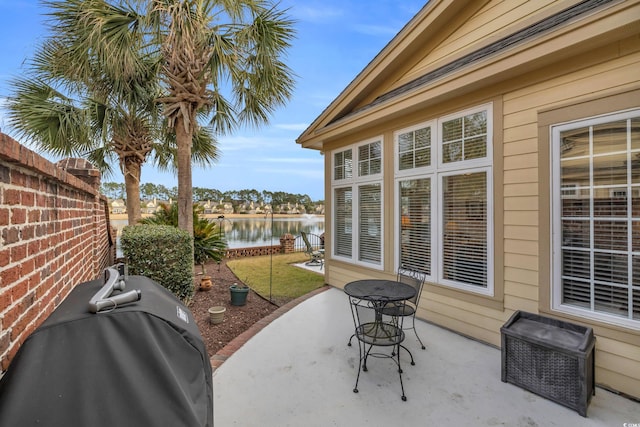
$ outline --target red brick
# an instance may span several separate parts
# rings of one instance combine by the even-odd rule
[[[35,223],[40,221],[40,217],[41,211],[37,209],[36,209],[28,212],[28,222],[31,223]]]
[[[0,226],[5,226],[9,224],[9,209],[7,208],[0,208]]]
[[[0,336],[0,354],[3,353],[8,350],[10,342],[10,339],[8,331],[4,331]]]
[[[0,294],[0,312],[2,312],[8,307],[11,305],[11,293],[7,290],[6,290]],[[5,329],[5,327],[1,327],[0,330]],[[3,323],[4,321],[6,319],[3,319]]]
[[[8,328],[14,325],[20,314],[20,310],[18,306],[19,305],[15,305],[7,311],[3,316],[3,327]]]
[[[26,183],[26,177],[23,173],[18,170],[14,169],[11,174],[11,183],[17,186],[25,187]]]
[[[4,193],[4,203],[8,205],[19,205],[20,203],[20,192],[19,190],[11,189],[6,189]]]
[[[21,195],[21,203],[23,206],[32,207],[34,206],[35,197],[33,193],[31,192],[23,192]]]
[[[38,240],[34,240],[28,243],[28,245],[27,252],[28,256],[36,256],[39,254],[40,250],[40,241]]]
[[[18,262],[26,257],[27,251],[27,244],[20,244],[22,245],[13,246],[11,249],[11,262],[15,263]]]
[[[19,229],[15,227],[11,227],[13,228],[9,228],[2,231],[2,239],[4,240],[4,244],[11,244],[15,243],[19,241],[20,237]]]
[[[21,233],[22,240],[26,241],[27,240],[32,240],[35,236],[35,226],[31,225],[30,225],[23,227]]]
[[[17,283],[13,286],[10,289],[13,301],[20,301],[20,305],[21,303],[22,305],[23,299],[26,295],[28,291],[28,280],[24,280],[19,283]]]
[[[32,258],[28,259],[26,259],[22,262],[21,267],[22,277],[27,276],[31,279],[34,274],[32,274],[35,270],[35,260]]]
[[[6,248],[1,250],[0,251],[0,267],[4,267],[9,264],[10,260],[10,250]]]
[[[26,223],[26,209],[22,208],[13,208],[11,211],[11,222],[13,225],[17,225]]]
[[[6,287],[18,281],[20,273],[20,269],[19,266],[14,266],[9,268],[3,269],[0,273],[0,286]]]

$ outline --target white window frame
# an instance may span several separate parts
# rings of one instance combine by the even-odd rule
[[[406,128],[394,132],[394,169],[396,178],[406,176],[414,176],[417,174],[424,173],[435,170],[434,162],[438,162],[434,155],[438,151],[434,150],[434,145],[437,144],[437,121],[431,120]],[[428,166],[423,166],[415,168],[401,170],[400,167],[399,144],[399,136],[406,133],[413,132],[426,128],[431,128],[431,164]]]
[[[335,204],[335,190],[342,188],[351,188],[352,192],[352,217],[351,222],[352,248],[351,257],[346,257],[335,253],[337,245],[332,245],[333,249],[332,258],[338,260],[379,270],[383,270],[384,254],[384,163],[385,158],[384,153],[384,137],[382,135],[364,140],[352,145],[340,148],[332,151],[331,156],[332,165],[331,196],[334,202],[332,215],[335,217],[337,207]],[[359,219],[360,205],[359,207],[360,190],[360,186],[370,184],[379,184],[381,201],[380,202],[381,211],[379,237],[380,235],[380,262],[376,263],[360,260],[359,231],[360,233]],[[363,146],[371,144],[379,141],[381,153],[381,164],[379,173],[359,176],[359,148]],[[353,170],[352,177],[338,180],[335,179],[335,153],[351,150],[352,154]],[[332,233],[335,242],[337,229],[334,227]]]
[[[562,299],[562,217],[561,166],[561,161],[559,153],[559,142],[561,133],[569,130],[639,117],[640,109],[635,109],[591,117],[558,124],[550,126],[550,142],[549,146],[551,163],[551,194],[550,213],[552,229],[551,242],[552,246],[551,257],[551,308],[556,311],[576,316],[603,322],[609,324],[640,330],[640,321],[613,315],[602,311],[595,311],[594,304],[593,289],[591,297],[591,309],[582,308],[575,305],[563,304]],[[627,133],[627,152],[629,156],[640,151],[631,151],[631,138]],[[634,194],[638,187],[627,183],[628,194]],[[630,281],[632,276],[632,265],[631,261],[628,265],[628,276]],[[630,226],[628,239],[632,238],[633,227]],[[589,153],[589,157],[593,159],[593,153]],[[630,254],[640,255],[638,251]],[[627,202],[631,206],[631,198]],[[591,213],[590,222],[594,218]],[[589,237],[593,238],[592,231]],[[592,246],[588,250],[593,251]],[[554,149],[558,145],[558,150]],[[592,190],[593,186],[588,187]]]
[[[431,263],[430,268],[431,274],[427,276],[427,280],[452,288],[482,295],[495,296],[493,261],[494,255],[494,243],[493,172],[493,103],[487,103],[428,121],[423,122],[417,125],[394,131],[394,174],[395,210],[399,213],[400,201],[400,182],[414,179],[431,178]],[[445,279],[442,266],[443,258],[443,234],[444,226],[442,216],[443,197],[442,184],[444,177],[476,172],[485,172],[487,177],[486,211],[487,233],[487,280],[486,287],[476,286],[451,280]],[[486,157],[447,163],[442,162],[442,142],[441,127],[443,122],[483,111],[486,112],[487,128]],[[412,169],[399,170],[399,135],[419,129],[431,126],[431,165]],[[400,265],[400,239],[401,215],[397,214],[394,219],[394,229],[396,233],[394,244],[394,258],[396,272]]]

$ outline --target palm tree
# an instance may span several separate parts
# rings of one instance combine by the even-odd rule
[[[207,118],[210,126],[217,135],[226,134],[240,125],[258,126],[267,123],[270,114],[290,98],[293,88],[293,74],[282,60],[294,35],[293,22],[269,0],[143,0],[133,3],[99,0],[70,0],[49,3],[59,11],[73,11],[77,18],[73,25],[81,25],[89,40],[101,40],[101,58],[120,61],[125,66],[132,62],[130,58],[121,54],[143,39],[146,43],[145,50],[149,55],[160,58],[160,74],[166,94],[157,98],[175,136],[175,149],[178,178],[179,227],[192,234],[192,153],[195,148],[194,141],[203,117]]]
[[[14,93],[8,103],[10,125],[39,149],[57,156],[74,156],[85,157],[105,175],[112,173],[111,165],[117,161],[125,178],[126,199],[129,224],[135,224],[141,219],[140,198],[141,166],[152,156],[155,163],[163,169],[175,169],[175,136],[170,132],[157,100],[160,95],[161,86],[158,81],[159,57],[148,53],[141,38],[132,33],[126,50],[120,51],[117,59],[106,56],[102,40],[91,36],[74,10],[52,3],[51,36],[42,44],[29,64],[29,69],[25,76],[13,80]],[[215,141],[210,130],[203,128],[193,137],[198,141],[194,146],[194,161],[206,166],[216,159]]]

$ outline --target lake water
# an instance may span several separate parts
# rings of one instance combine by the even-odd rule
[[[286,233],[298,236],[301,231],[320,236],[324,231],[324,216],[307,215],[293,217],[279,218],[264,217],[248,218],[237,217],[219,220],[214,218],[210,220],[221,226],[223,234],[227,241],[229,248],[237,248],[278,245],[280,237]],[[119,237],[122,229],[129,222],[125,219],[111,220],[112,226],[116,229],[118,236],[118,253],[119,251]]]

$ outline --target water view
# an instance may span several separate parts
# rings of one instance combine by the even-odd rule
[[[324,231],[324,216],[312,215],[303,215],[294,217],[277,217],[273,218],[269,217],[237,217],[220,219],[212,218],[211,220],[221,226],[221,232],[227,240],[229,248],[238,248],[277,245],[281,236],[286,233],[298,236],[301,231],[320,236]],[[112,219],[111,224],[116,230],[119,238],[122,228],[127,225],[127,219]]]

